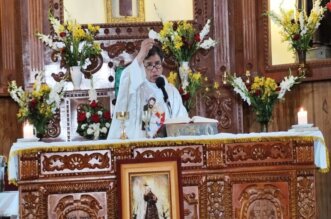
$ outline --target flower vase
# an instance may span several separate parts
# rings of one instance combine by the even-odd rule
[[[32,125],[34,126],[34,134],[39,140],[40,142],[41,140],[42,139],[44,135],[46,130],[44,129],[46,128],[44,124],[42,123],[38,123],[40,124],[36,124]]]
[[[268,132],[268,125],[269,121],[262,121],[264,122],[260,122],[260,132]]]
[[[182,61],[181,63],[180,61],[179,74],[181,82],[181,85],[184,92],[186,88],[189,84],[189,74],[191,71],[190,67],[189,66],[189,62],[187,61]]]
[[[296,50],[298,58],[299,64],[298,71],[299,75],[308,76],[310,72],[308,67],[306,63],[306,55],[307,51],[305,50]]]
[[[82,79],[82,73],[80,69],[82,68],[79,66],[73,66],[71,67],[70,68],[70,72],[71,80],[73,84],[74,90],[79,90],[80,88],[81,83]]]

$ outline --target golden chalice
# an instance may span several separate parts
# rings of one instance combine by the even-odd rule
[[[126,121],[129,117],[129,112],[122,111],[120,112],[116,112],[116,119],[120,120],[121,122],[121,130],[120,139],[124,140],[127,139],[128,139],[128,137],[126,133],[125,126],[125,119]]]

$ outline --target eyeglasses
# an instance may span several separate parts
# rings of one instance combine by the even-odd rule
[[[156,69],[160,69],[162,66],[162,64],[159,60],[158,62],[152,63],[146,63],[146,65],[144,65],[147,70],[152,70],[155,66]]]

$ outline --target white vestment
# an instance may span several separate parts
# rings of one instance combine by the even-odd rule
[[[182,98],[178,91],[173,85],[168,83],[165,77],[165,89],[168,95],[168,99],[170,103],[172,114],[170,113],[169,108],[164,101],[161,89],[157,88],[156,84],[148,81],[146,77],[144,66],[140,65],[136,59],[127,67],[123,70],[120,81],[120,85],[115,107],[113,112],[112,121],[107,139],[118,139],[120,136],[120,121],[116,119],[116,112],[122,112],[124,111],[129,112],[129,118],[125,123],[127,134],[129,139],[146,137],[146,132],[142,128],[142,113],[149,100],[154,97],[156,100],[155,107],[157,112],[164,112],[162,120],[170,118],[183,117],[188,117],[188,114],[182,102]],[[152,137],[156,132],[160,121],[155,122],[155,118],[151,119]]]

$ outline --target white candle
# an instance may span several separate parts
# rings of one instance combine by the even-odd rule
[[[303,125],[308,123],[307,116],[307,111],[306,111],[302,108],[299,109],[301,110],[297,113],[298,119],[298,123],[299,125]]]
[[[29,122],[25,122],[23,128],[23,137],[26,138],[34,138],[33,127],[34,129],[33,125],[29,124]]]

